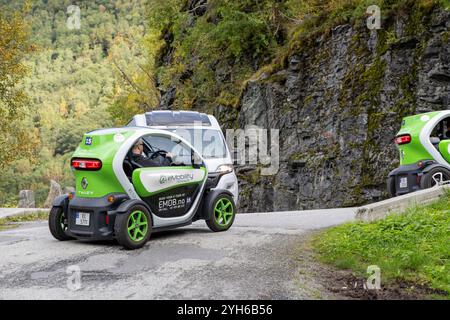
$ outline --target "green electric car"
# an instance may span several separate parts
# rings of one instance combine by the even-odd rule
[[[231,191],[216,187],[222,176],[233,170],[231,165],[221,172],[216,172],[209,174],[203,158],[191,144],[176,134],[170,131],[136,127],[127,127],[99,130],[87,133],[73,155],[71,165],[76,181],[75,192],[55,199],[49,218],[50,233],[58,240],[83,239],[98,240],[115,239],[126,249],[136,249],[142,247],[149,239],[152,232],[170,229],[188,225],[197,220],[203,219],[212,231],[224,231],[230,228],[235,218],[236,208]],[[161,161],[165,166],[144,166],[136,161],[131,150],[138,143],[143,145],[143,155],[148,159],[166,158],[170,151],[170,161]]]
[[[390,172],[387,182],[388,191],[391,197],[397,196],[447,183],[450,181],[450,110],[433,112],[407,117],[403,119],[401,129],[395,138],[395,142],[398,148],[400,157],[400,167]]]

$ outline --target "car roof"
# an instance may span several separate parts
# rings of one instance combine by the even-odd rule
[[[410,118],[419,117],[427,115],[434,115],[440,113],[449,113],[450,115],[450,110],[439,110],[435,111],[431,111],[424,113],[416,114],[404,117],[405,119]]]
[[[194,111],[173,111],[164,110],[160,111],[156,111],[146,112],[145,115],[146,121],[148,126],[189,126],[196,125],[207,126],[211,126],[211,122],[207,114]]]
[[[122,133],[132,131],[142,131],[146,133],[158,133],[167,134],[167,130],[163,130],[154,128],[135,126],[131,126],[133,127],[121,127],[107,128],[97,129],[86,133],[86,134],[97,135],[104,135],[109,134]]]

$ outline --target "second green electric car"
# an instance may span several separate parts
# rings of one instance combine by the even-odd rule
[[[390,172],[387,183],[389,195],[393,197],[447,183],[450,181],[450,110],[441,111],[433,112],[407,117],[403,119],[401,128],[395,139],[399,151],[400,159],[400,167]]]

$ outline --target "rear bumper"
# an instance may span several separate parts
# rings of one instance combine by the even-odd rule
[[[420,181],[423,175],[424,168],[419,168],[417,164],[402,166],[392,171],[388,176],[395,179],[395,187],[396,195],[398,196],[406,194],[420,190]]]
[[[127,199],[126,195],[118,194],[114,194],[117,200],[113,203],[109,203],[107,199],[110,195],[100,198],[83,198],[75,197],[69,202],[67,215],[68,225],[66,233],[70,236],[78,239],[101,240],[110,240],[114,238],[114,224],[116,215],[115,211],[122,201]],[[76,220],[77,214],[81,212],[89,214],[89,225],[77,225]]]

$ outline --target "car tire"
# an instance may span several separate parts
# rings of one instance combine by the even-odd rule
[[[49,214],[49,227],[50,231],[54,238],[55,238],[60,241],[65,241],[73,239],[73,238],[67,235],[65,231],[66,231],[68,226],[66,221],[65,220],[63,209],[62,207],[52,207]]]
[[[132,205],[125,213],[117,214],[114,225],[114,230],[116,239],[120,245],[122,245],[125,249],[132,250],[142,248],[150,238],[152,227],[152,219],[150,213],[147,208],[141,205]]]
[[[389,197],[392,198],[397,196],[396,191],[396,177],[394,176],[389,176],[387,180],[387,189]]]
[[[441,180],[441,182],[450,180],[450,171],[447,169],[442,167],[438,167],[430,170],[430,171],[423,175],[421,179],[420,184],[421,189],[426,189],[431,188],[437,185],[438,181]]]
[[[236,212],[236,207],[233,199],[230,195],[225,193],[221,193],[212,201],[208,204],[206,208],[207,216],[205,220],[207,225],[212,231],[217,232],[225,231],[229,229],[232,225],[234,221]]]

